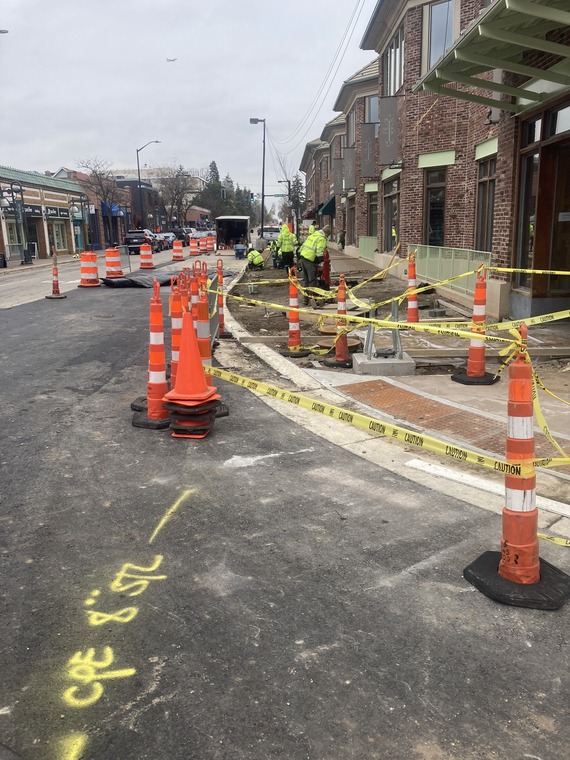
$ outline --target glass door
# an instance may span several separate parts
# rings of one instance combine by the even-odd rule
[[[549,269],[554,270],[570,271],[570,147],[561,147],[558,152],[558,159],[557,163],[552,235]],[[570,275],[549,275],[549,291],[559,293],[570,292]]]

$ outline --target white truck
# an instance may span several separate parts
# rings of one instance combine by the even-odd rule
[[[216,229],[216,245],[218,250],[223,250],[234,249],[237,245],[240,252],[243,251],[247,252],[250,244],[250,217],[246,216],[220,216],[215,219]]]

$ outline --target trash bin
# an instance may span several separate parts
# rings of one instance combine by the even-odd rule
[[[7,263],[6,254],[4,253],[0,253],[0,269],[8,268],[7,267]]]

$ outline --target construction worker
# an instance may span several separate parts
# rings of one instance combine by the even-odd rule
[[[248,269],[264,269],[264,259],[262,253],[252,248],[248,253],[247,257],[248,261]]]
[[[282,263],[279,269],[284,267],[288,268],[293,266],[294,262],[294,251],[298,244],[297,236],[289,230],[288,225],[283,224],[279,235],[276,242],[277,248],[280,252],[280,258]]]
[[[325,225],[324,229],[316,231],[305,240],[299,252],[299,255],[303,278],[302,284],[304,289],[318,287],[317,276],[317,267],[323,261],[324,251],[327,245],[327,238],[330,233],[330,227]],[[309,297],[306,293],[304,296],[304,306],[309,305]],[[315,300],[315,307],[318,307],[318,301]]]
[[[319,224],[317,223],[313,223],[315,224],[311,224],[309,228],[309,236],[310,236],[315,232],[319,230]]]

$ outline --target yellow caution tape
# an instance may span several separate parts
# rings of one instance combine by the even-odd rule
[[[514,461],[506,462],[424,435],[360,413],[351,411],[292,392],[215,367],[204,365],[206,373],[259,393],[323,415],[328,418],[335,419],[371,433],[375,433],[407,445],[426,450],[457,461],[463,461],[501,473],[524,478],[532,477],[534,470],[533,462],[527,460],[519,462]]]
[[[288,283],[290,279],[277,279],[273,280],[256,280],[246,281],[235,283],[234,287],[249,285],[253,284],[254,285],[264,285],[283,284]]]
[[[548,541],[561,546],[570,547],[570,539],[568,538],[551,536],[546,534],[541,533],[537,533],[537,538]]]
[[[570,317],[570,309],[567,309],[556,312],[512,321],[496,323],[486,325],[486,330],[500,331],[509,330],[517,328],[523,323],[528,326],[550,322],[568,318]]]
[[[493,272],[514,273],[521,273],[545,275],[545,274],[552,275],[550,274],[565,276],[570,276],[570,271],[565,270],[561,271],[557,270],[539,270],[515,268],[495,267],[484,265],[482,266],[487,271]]]

